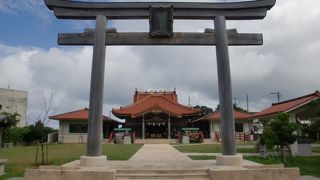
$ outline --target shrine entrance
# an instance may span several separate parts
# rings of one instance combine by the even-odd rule
[[[81,157],[80,162],[83,166],[92,165],[91,160],[94,161],[96,166],[105,166],[106,156],[102,156],[102,148],[101,144],[102,136],[102,115],[104,79],[106,46],[123,45],[191,45],[216,46],[217,67],[218,72],[219,99],[221,118],[222,148],[222,156],[217,157],[217,163],[221,165],[228,165],[226,163],[234,163],[231,165],[236,165],[241,162],[242,156],[236,154],[233,110],[231,78],[228,46],[261,45],[263,44],[262,34],[242,33],[238,33],[236,29],[226,30],[226,20],[248,20],[263,19],[268,11],[275,5],[276,0],[265,0],[222,3],[174,2],[87,2],[60,0],[44,0],[49,9],[54,11],[55,17],[63,19],[96,20],[96,25],[95,29],[87,29],[82,33],[75,33],[59,34],[58,43],[61,45],[94,45],[93,56],[92,69],[90,93],[87,151],[87,156]],[[113,28],[105,28],[109,19],[113,20],[122,19],[149,19],[150,32],[118,32]],[[173,24],[175,19],[194,20],[212,20],[214,23],[214,28],[208,28],[201,33],[197,32],[173,32]],[[236,158],[232,161],[223,161],[223,158]]]
[[[159,139],[158,138],[162,139],[167,138],[168,134],[167,136],[167,125],[164,121],[162,122],[154,122],[150,121],[152,122],[147,122],[146,129],[146,138],[155,138]]]

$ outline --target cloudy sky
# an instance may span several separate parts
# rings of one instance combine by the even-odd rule
[[[82,32],[84,28],[94,27],[94,21],[84,21],[57,20],[41,0],[0,0],[0,21],[1,25],[0,42],[0,87],[29,91],[28,110],[30,123],[34,122],[32,117],[39,111],[39,92],[47,95],[55,93],[55,103],[59,107],[58,113],[79,109],[88,106],[92,52],[92,47],[70,47],[60,46],[56,44],[58,32]],[[270,11],[264,20],[254,21],[228,21],[227,28],[237,28],[240,33],[264,33],[264,45],[252,47],[230,47],[230,55],[233,91],[234,98],[238,98],[237,103],[241,107],[246,108],[245,96],[249,94],[250,110],[258,111],[269,106],[278,99],[269,93],[279,91],[281,95],[281,101],[310,93],[320,88],[320,56],[320,0],[278,0],[276,6]],[[104,114],[108,115],[111,109],[130,104],[135,88],[139,90],[172,90],[176,87],[180,103],[188,105],[188,96],[191,100],[191,105],[206,105],[214,108],[218,103],[217,71],[214,47],[148,47],[144,46],[134,47],[107,47],[104,99]],[[174,31],[197,32],[203,32],[205,28],[213,28],[213,21],[174,21]],[[148,31],[148,21],[122,21],[110,21],[107,26],[117,28],[118,31]]]

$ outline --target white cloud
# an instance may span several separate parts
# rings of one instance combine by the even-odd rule
[[[50,18],[50,14],[43,0],[1,0],[0,3],[0,12],[5,13],[17,14],[18,13],[29,13],[34,15],[38,17],[44,21],[48,21],[52,18]]]

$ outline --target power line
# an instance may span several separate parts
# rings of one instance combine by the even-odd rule
[[[236,107],[237,105],[237,100],[240,100],[240,98],[236,97],[234,98],[232,98],[234,102],[233,103]]]
[[[275,95],[277,95],[278,104],[280,101],[281,95],[279,91],[275,92],[271,92],[270,94]]]

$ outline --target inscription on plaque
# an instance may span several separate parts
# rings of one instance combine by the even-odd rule
[[[172,17],[173,11],[173,7],[150,7],[150,17],[149,21],[150,27],[149,35],[152,37],[169,37],[173,36],[173,15]]]

